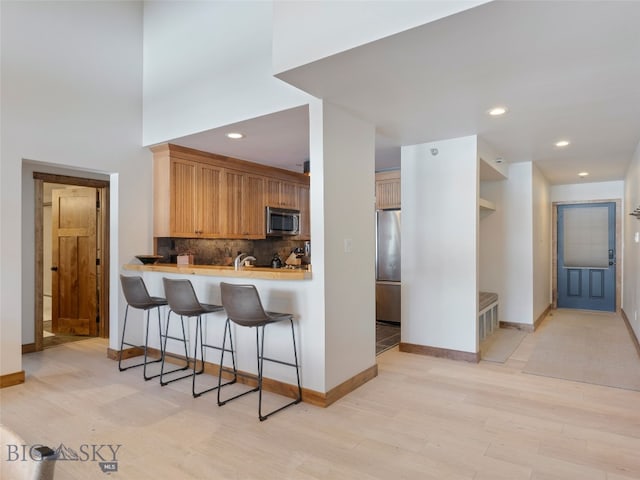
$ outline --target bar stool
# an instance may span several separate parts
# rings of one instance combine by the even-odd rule
[[[167,338],[183,342],[185,346],[185,357],[188,361],[185,330],[184,325],[184,317],[197,317],[195,333],[193,364],[193,369],[191,374],[172,379],[168,381],[163,381],[163,375],[164,361],[161,370],[160,382],[162,386],[171,382],[192,376],[192,397],[198,397],[202,394],[219,388],[219,384],[210,388],[196,391],[196,376],[204,372],[204,348],[210,348],[221,350],[225,348],[223,340],[223,347],[206,344],[204,340],[202,325],[202,315],[222,311],[223,307],[219,305],[200,303],[189,279],[175,279],[163,278],[165,292],[170,309],[167,319],[167,326],[165,334],[165,350]],[[170,317],[172,312],[180,315],[183,338],[168,336]],[[227,351],[232,353],[234,378],[222,386],[236,382],[235,355],[233,351],[233,345],[230,337],[230,347]],[[200,350],[201,368],[197,369],[198,357],[198,340],[200,336]]]
[[[218,405],[221,406],[230,401],[252,392],[259,391],[258,413],[259,419],[263,421],[273,414],[301,401],[302,395],[293,321],[293,315],[288,313],[268,312],[264,310],[257,290],[254,285],[237,285],[220,282],[222,304],[228,315],[225,325],[225,330],[220,365],[223,365],[227,329],[231,339],[230,326],[230,320],[243,327],[256,327],[256,349],[258,365],[258,383],[257,387],[224,400],[220,398],[220,387],[217,394]],[[262,397],[263,367],[264,361],[272,362],[296,368],[298,396],[292,401],[266,414],[262,415]],[[289,320],[291,327],[295,364],[275,359],[264,357],[264,337],[265,327],[270,324]],[[221,387],[221,374],[220,370],[218,386]]]
[[[142,278],[139,276],[130,276],[120,275],[121,285],[127,304],[125,312],[124,322],[120,346],[118,365],[119,370],[123,371],[136,367],[143,366],[143,376],[146,381],[157,377],[161,374],[149,376],[146,374],[147,364],[161,362],[163,358],[163,350],[162,348],[160,307],[167,305],[167,300],[161,297],[154,297],[150,296]],[[143,346],[138,345],[126,342],[125,338],[129,306],[130,307],[147,311],[145,341]],[[160,340],[161,357],[153,361],[147,361],[148,342],[150,315],[150,311],[155,308],[157,309]],[[135,347],[144,348],[144,361],[138,364],[122,367],[122,356],[124,345]]]

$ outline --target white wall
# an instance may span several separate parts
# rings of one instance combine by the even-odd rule
[[[311,191],[311,209],[314,268],[313,273],[317,296],[324,299],[324,316],[313,320],[325,324],[326,372],[326,390],[331,389],[375,364],[375,271],[374,267],[375,249],[375,126],[357,119],[338,107],[318,100],[310,105]],[[322,257],[315,255],[320,249]]]
[[[551,285],[552,241],[551,229],[552,221],[549,183],[537,167],[532,163],[532,222],[533,236],[532,240],[533,254],[532,266],[533,270],[533,282],[532,303],[533,308],[532,317],[534,322],[542,314],[552,301]]]
[[[504,280],[504,296],[500,298],[501,320],[511,322],[529,324],[533,324],[533,233],[532,210],[532,162],[510,164],[509,173],[509,179],[505,184],[504,210],[505,214],[505,260],[507,268]]]
[[[403,215],[402,228],[402,342],[467,352],[477,352],[477,315],[478,177],[477,140],[474,135],[445,141],[402,147],[401,178]],[[431,152],[432,148],[439,149],[435,157]]]
[[[562,185],[552,185],[550,188],[550,202],[565,202],[584,201],[599,200],[622,199],[624,196],[624,181],[610,181],[606,182],[601,182],[581,183]]]
[[[0,269],[0,375],[21,371],[22,325],[32,324],[28,309],[33,307],[33,196],[25,186],[33,183],[23,176],[23,159],[46,163],[51,168],[64,167],[108,174],[112,180],[111,269],[113,273],[134,254],[151,249],[151,156],[141,148],[142,56],[142,5],[138,2],[1,2],[2,142],[0,223],[1,230]],[[112,341],[118,330],[118,282],[115,274],[111,283],[112,300],[111,311]]]
[[[311,62],[436,20],[487,2],[488,1],[430,1],[426,2],[389,0],[372,2],[336,1],[313,2],[287,1],[278,0],[273,7],[273,69],[276,74]]]
[[[628,214],[640,206],[640,144],[638,144],[625,179],[624,203],[629,207],[623,209],[623,232],[624,237],[623,250],[623,291],[622,308],[628,317],[637,338],[640,339],[640,320],[638,311],[640,307],[640,243],[635,240],[637,234],[640,238],[640,220]]]
[[[173,1],[145,2],[144,11],[144,126],[143,145],[149,145],[309,103],[310,96],[272,76],[271,54],[272,44],[272,3],[268,1],[218,1]]]

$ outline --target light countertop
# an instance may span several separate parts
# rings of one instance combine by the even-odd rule
[[[154,272],[160,272],[190,275],[215,276],[227,277],[281,280],[304,280],[311,279],[311,271],[304,269],[293,269],[281,268],[277,269],[265,267],[244,267],[237,271],[231,266],[199,265],[154,264],[147,265],[139,264],[126,264],[122,266],[124,270]]]

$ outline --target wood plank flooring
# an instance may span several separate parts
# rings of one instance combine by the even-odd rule
[[[139,368],[119,373],[115,362],[106,358],[107,342],[98,338],[72,343],[23,356],[27,383],[0,390],[1,422],[19,432],[27,442],[66,446],[78,450],[81,445],[120,444],[117,456],[118,472],[110,476],[119,479],[389,479],[628,480],[640,478],[640,392],[525,374],[521,372],[536,344],[536,334],[528,334],[507,362],[473,364],[398,352],[397,346],[378,356],[379,376],[326,409],[304,404],[294,406],[260,423],[257,418],[257,397],[255,393],[218,408],[213,392],[193,400],[187,379],[161,388],[155,380],[143,382]],[[59,461],[55,469],[58,479],[105,479],[96,461]],[[282,400],[277,395],[266,394],[267,409]],[[2,463],[8,458],[3,444]]]

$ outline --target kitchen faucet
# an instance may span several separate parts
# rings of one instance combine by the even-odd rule
[[[244,261],[255,260],[257,259],[253,256],[246,256],[249,254],[244,253],[240,253],[235,257],[234,262],[234,268],[236,271],[240,269]]]

